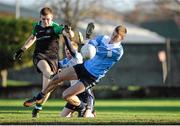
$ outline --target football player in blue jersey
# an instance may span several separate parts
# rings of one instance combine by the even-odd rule
[[[66,58],[63,58],[65,59],[59,61],[59,64],[60,70],[64,68],[70,67],[76,65],[76,64],[80,64],[83,63],[83,59],[82,55],[78,52],[78,47],[77,43],[76,43],[72,41],[70,43],[70,40],[65,36],[64,35],[65,43],[65,50]],[[86,103],[88,107],[89,106],[90,109],[91,107],[91,111],[87,111],[86,117],[94,117],[94,113],[93,115],[94,109],[94,97],[93,93],[91,89],[88,89],[88,90],[79,94],[78,97],[79,98],[85,103]],[[73,105],[69,103],[67,103],[63,109],[61,113],[61,117],[72,117],[75,110],[76,112],[77,110],[76,106]],[[70,86],[72,86],[76,84],[80,80],[71,80],[70,82]]]
[[[78,52],[78,47],[77,43],[76,43],[71,40],[71,43],[70,41],[65,35],[64,37],[65,41],[65,45],[66,45],[64,49],[65,49],[66,58],[63,58],[65,59],[59,61],[59,65],[61,69],[76,65],[76,64],[80,64],[83,63],[83,59],[82,55]],[[77,95],[79,99],[85,103],[87,108],[84,117],[95,117],[95,111],[94,106],[95,100],[94,95],[91,88]],[[77,109],[76,106],[73,105],[67,102],[61,113],[61,117],[73,117],[73,113],[78,110]],[[92,38],[92,34],[95,27],[93,22],[89,23],[88,24],[86,31],[86,40]],[[76,84],[80,80],[71,80],[70,82],[70,86],[72,86]],[[81,41],[83,41],[82,39]]]
[[[77,95],[92,87],[97,84],[97,83],[101,78],[105,76],[105,75],[110,69],[114,64],[120,60],[123,54],[123,48],[121,44],[122,41],[127,33],[127,30],[125,26],[121,25],[120,25],[116,27],[115,28],[111,36],[111,37],[105,35],[101,35],[96,37],[95,38],[90,40],[89,43],[90,44],[96,47],[96,55],[91,59],[85,61],[84,63],[75,65],[76,66],[69,67],[61,70],[61,72],[55,75],[46,88],[39,93],[36,97],[36,103],[41,103],[45,95],[53,90],[58,84],[59,83],[65,80],[80,80],[76,84],[66,89],[63,93],[63,98],[69,103],[77,107],[79,117],[83,117],[85,114],[86,108],[86,104],[81,100],[77,97]]]

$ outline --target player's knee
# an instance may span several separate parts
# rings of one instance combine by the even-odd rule
[[[66,100],[67,102],[68,100],[69,95],[68,94],[65,90],[62,95],[62,98]]]

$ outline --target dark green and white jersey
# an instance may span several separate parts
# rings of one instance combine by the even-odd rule
[[[35,55],[39,53],[41,53],[47,55],[49,57],[55,57],[52,59],[56,59],[58,57],[59,43],[58,45],[59,34],[61,34],[64,28],[60,25],[54,22],[52,22],[51,26],[46,27],[42,27],[41,22],[40,20],[39,22],[35,22],[33,25],[33,27],[32,34],[37,37],[36,38],[37,40],[36,39],[35,52],[34,50]]]

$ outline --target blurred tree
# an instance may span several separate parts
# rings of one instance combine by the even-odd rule
[[[80,20],[87,19],[87,18],[92,19],[93,19],[97,16],[98,16],[101,11],[100,12],[101,6],[100,8],[101,4],[100,4],[102,0],[97,1],[95,0],[86,1],[82,0],[57,0],[51,1],[45,0],[44,2],[45,6],[50,6],[53,10],[55,18],[56,19],[63,24],[65,24],[70,25],[73,30],[75,30],[75,35],[74,40],[79,40],[80,39],[76,37],[78,36],[79,38],[78,31],[76,31],[77,26]],[[64,53],[63,50],[63,45],[64,44],[60,43],[60,48],[59,54],[60,58],[62,58]],[[81,42],[79,43],[76,41],[79,45],[83,44]],[[59,40],[62,41],[63,41],[63,39]]]
[[[126,20],[128,20],[130,22],[137,24],[139,24],[143,22],[151,20],[151,21],[164,20],[175,20],[179,26],[180,20],[179,22],[180,16],[180,1],[178,0],[153,0],[151,1],[138,1],[136,4],[136,8],[132,11],[126,14]]]
[[[63,23],[71,25],[73,29],[76,29],[77,25],[79,21],[88,18],[93,18],[97,16],[101,8],[101,0],[99,1],[93,0],[89,1],[79,0],[55,0],[57,1],[52,1],[49,3],[52,8],[53,8],[54,12],[57,17],[56,18],[60,19]]]
[[[14,62],[12,57],[16,50],[20,48],[23,44],[31,32],[32,24],[32,22],[28,20],[21,19],[17,20],[13,18],[1,18],[0,21],[1,26],[0,29],[0,65],[1,83],[3,87],[6,87],[7,85],[7,79],[8,71],[7,73],[8,68],[14,67],[18,68],[21,67],[29,65],[27,64],[32,64],[31,60],[30,56],[31,58],[32,51],[29,51],[24,55],[22,60],[17,62]]]

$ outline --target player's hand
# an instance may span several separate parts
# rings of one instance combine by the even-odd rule
[[[67,25],[64,25],[64,29],[68,34],[71,29],[71,27]]]
[[[71,30],[67,32],[64,30],[63,31],[63,35],[69,38],[70,38],[70,40],[75,36],[74,32]]]
[[[93,22],[92,22],[90,23],[89,23],[86,29],[86,38],[89,39],[90,39],[93,33],[93,31],[95,28],[95,26]]]
[[[13,56],[13,60],[21,60],[22,58],[22,56],[24,52],[22,49],[19,49]]]

